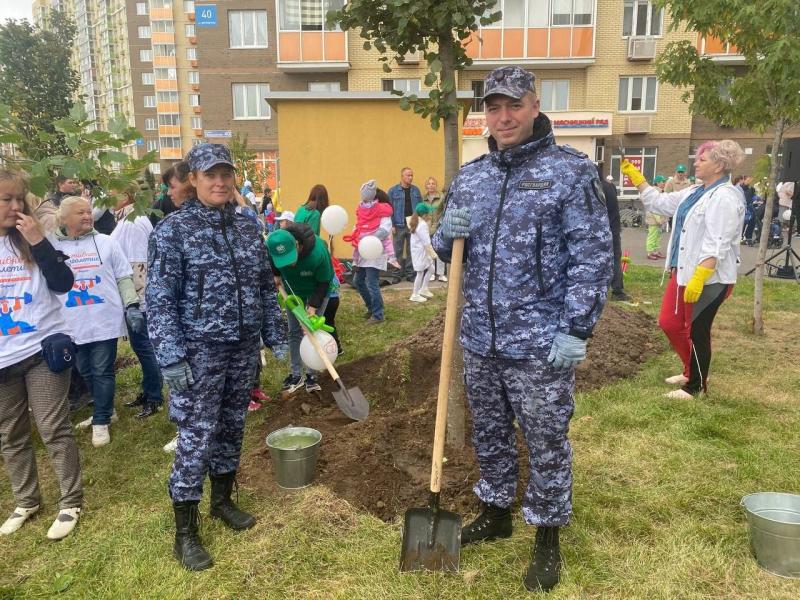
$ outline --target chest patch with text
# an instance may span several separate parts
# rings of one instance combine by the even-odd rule
[[[517,188],[521,190],[531,190],[533,191],[549,189],[553,184],[552,180],[521,180],[518,185]]]

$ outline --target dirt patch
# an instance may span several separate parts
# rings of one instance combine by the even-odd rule
[[[430,460],[444,318],[440,315],[432,320],[425,328],[380,354],[342,365],[338,372],[347,385],[360,387],[372,405],[370,417],[362,422],[352,422],[339,412],[330,394],[334,384],[327,378],[322,395],[299,394],[286,402],[265,421],[264,434],[288,425],[300,425],[318,429],[323,435],[316,482],[326,486],[355,506],[390,521],[410,507],[425,505],[430,473]],[[577,390],[586,391],[634,374],[641,363],[660,351],[654,319],[642,312],[623,309],[612,304],[606,307],[589,346],[587,360],[577,368]],[[479,476],[472,445],[469,441],[462,452],[447,448],[443,485],[443,504],[452,510],[468,513],[473,511],[476,500],[470,489]],[[248,487],[269,493],[276,491],[269,451],[263,446],[243,459],[241,478]],[[526,452],[520,451],[521,473],[527,473]]]

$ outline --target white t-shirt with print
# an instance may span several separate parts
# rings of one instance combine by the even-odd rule
[[[4,368],[15,364],[40,352],[42,339],[56,333],[68,333],[68,329],[63,319],[58,298],[47,286],[44,276],[36,265],[30,266],[26,265],[12,246],[8,236],[0,236],[0,368]]]
[[[67,261],[75,276],[75,282],[71,291],[59,296],[62,306],[62,313],[75,343],[80,344],[112,339],[126,335],[123,306],[117,283],[119,279],[132,275],[132,269],[120,246],[107,235],[94,233],[79,239],[50,239],[54,246],[69,257]]]

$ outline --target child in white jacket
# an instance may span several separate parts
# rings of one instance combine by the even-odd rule
[[[436,255],[431,244],[429,224],[430,216],[430,205],[421,202],[416,205],[414,213],[410,219],[409,227],[411,232],[410,241],[410,250],[413,267],[416,273],[413,292],[409,300],[415,302],[425,302],[434,295],[428,290],[429,277],[432,272]]]

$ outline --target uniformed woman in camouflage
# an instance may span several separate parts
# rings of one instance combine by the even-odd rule
[[[211,515],[237,531],[253,526],[255,518],[239,509],[231,499],[240,454],[251,385],[258,360],[259,337],[280,358],[287,352],[285,325],[277,301],[275,285],[258,228],[252,220],[235,212],[234,193],[234,167],[228,148],[217,144],[200,144],[187,153],[191,182],[198,195],[159,223],[150,238],[148,280],[146,294],[149,331],[164,378],[170,388],[169,415],[178,427],[178,445],[168,485],[176,520],[175,556],[188,570],[202,570],[214,564],[198,536],[198,506],[207,472],[211,481]]]
[[[523,432],[530,455],[530,479],[521,505],[525,523],[538,526],[531,562],[523,581],[528,590],[550,590],[558,583],[560,570],[559,530],[571,517],[572,453],[567,434],[574,407],[574,366],[585,358],[587,342],[603,308],[612,271],[611,235],[602,190],[594,165],[582,152],[555,144],[549,119],[539,111],[533,75],[517,67],[503,67],[490,72],[485,81],[485,108],[491,152],[463,166],[452,183],[441,225],[432,242],[437,255],[448,261],[454,238],[466,238],[463,292],[466,299],[461,326],[467,394],[473,417],[473,439],[481,474],[473,490],[484,504],[480,516],[462,531],[462,544],[511,536],[512,520],[509,508],[515,496],[518,477],[515,418]]]

